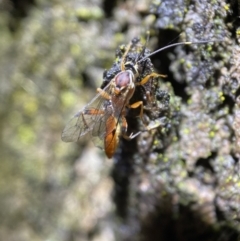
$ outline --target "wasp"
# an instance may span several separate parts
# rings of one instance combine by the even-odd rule
[[[76,142],[86,136],[91,138],[96,146],[104,149],[107,157],[112,158],[118,145],[120,136],[128,140],[132,139],[139,135],[141,131],[127,135],[128,125],[126,118],[127,109],[140,109],[139,116],[142,120],[144,108],[142,99],[131,104],[131,98],[132,98],[137,86],[143,86],[149,82],[149,80],[153,78],[166,77],[166,76],[151,71],[144,76],[142,74],[144,66],[148,63],[151,62],[149,57],[165,49],[175,46],[180,45],[201,44],[210,42],[212,41],[186,42],[174,43],[148,54],[146,47],[142,47],[140,53],[134,54],[134,51],[130,53],[130,51],[136,43],[136,39],[134,39],[126,48],[120,61],[117,62],[118,70],[113,75],[109,82],[105,84],[102,88],[97,88],[97,94],[83,109],[76,113],[63,130],[62,135],[62,140],[65,142]],[[157,127],[157,126],[149,128],[146,125],[146,130],[150,130]]]

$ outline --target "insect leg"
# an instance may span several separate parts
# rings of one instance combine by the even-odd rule
[[[139,85],[143,85],[148,82],[150,78],[155,77],[164,77],[162,78],[168,77],[166,75],[156,74],[158,73],[154,73],[150,74],[146,76],[138,83],[135,84]]]
[[[146,129],[143,131],[149,131],[157,128],[161,125],[163,124],[158,120],[157,120],[153,123],[149,124],[151,125],[146,125],[146,124],[143,118],[143,102],[141,101],[139,101],[134,103],[128,106],[131,108],[136,108],[140,107],[141,109],[140,108],[140,113],[139,117],[140,117],[142,121],[145,126]],[[133,139],[135,136],[134,134],[134,136]]]
[[[106,113],[103,111],[98,109],[92,108],[84,110],[81,114],[82,116],[82,118],[84,118],[83,114],[88,115],[100,115]]]
[[[127,106],[134,109],[140,107],[140,115],[139,115],[142,120],[143,114],[143,102],[142,101],[138,101],[130,105]]]
[[[142,132],[140,131],[134,134],[132,133],[131,132],[130,136],[126,135],[127,129],[127,125],[128,127],[126,119],[123,115],[122,118],[122,136],[125,138],[123,139],[130,140],[134,138],[140,134]]]
[[[97,92],[105,99],[110,100],[111,98],[107,92],[100,88],[97,88]]]
[[[134,109],[140,107],[140,112],[139,117],[141,118],[142,122],[146,127],[147,129],[145,130],[149,130],[148,129],[147,125],[143,118],[143,110],[144,106],[143,108],[143,102],[142,101],[138,101],[128,106],[129,108],[133,108]]]

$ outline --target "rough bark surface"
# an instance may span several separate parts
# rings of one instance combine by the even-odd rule
[[[138,1],[83,0],[77,1],[15,1],[5,0],[0,2],[0,150],[1,155],[0,170],[0,235],[5,241],[22,240],[122,240],[126,241],[171,240],[240,240],[240,110],[239,89],[240,85],[239,10],[238,1],[191,1],[175,0],[153,1],[148,0]],[[167,117],[161,128],[143,133],[130,142],[122,139],[112,161],[104,161],[103,154],[86,142],[68,145],[60,141],[61,130],[71,114],[89,101],[96,88],[105,83],[114,74],[121,57],[120,45],[126,45],[135,37],[140,37],[144,46],[147,29],[151,33],[147,48],[153,51],[172,42],[209,40],[209,44],[180,46],[163,51],[150,58],[156,72],[168,76],[145,86],[155,97],[157,109],[145,102],[144,118],[149,122],[160,117]],[[130,132],[141,130],[141,120],[128,114],[127,118]],[[146,99],[140,87],[134,97]]]

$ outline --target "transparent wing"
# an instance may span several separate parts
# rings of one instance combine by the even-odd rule
[[[62,133],[62,140],[65,142],[74,142],[79,141],[80,138],[85,137],[91,137],[94,142],[96,146],[102,147],[104,138],[106,134],[106,122],[110,115],[113,115],[113,110],[112,105],[110,100],[105,97],[110,96],[112,87],[111,82],[104,88],[102,93],[97,94],[90,103],[89,103],[71,119],[64,129]]]

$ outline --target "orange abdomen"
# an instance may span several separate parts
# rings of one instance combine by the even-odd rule
[[[118,131],[118,127],[117,124],[116,119],[114,116],[110,116],[106,122],[106,135],[104,141],[105,152],[108,158],[111,158],[114,154],[116,150],[119,140],[118,135],[119,135]]]

